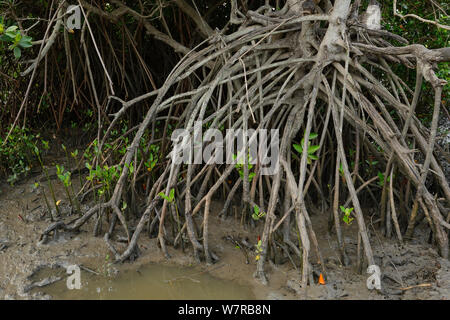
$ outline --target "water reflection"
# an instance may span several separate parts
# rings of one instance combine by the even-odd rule
[[[238,299],[253,299],[255,298],[250,288],[238,284],[234,282],[218,279],[206,273],[190,268],[182,268],[157,265],[148,265],[137,270],[121,272],[117,277],[107,277],[86,272],[81,272],[81,281],[82,285],[80,290],[68,290],[66,284],[66,276],[62,280],[52,285],[37,290],[50,295],[55,299],[86,299],[90,300],[125,299],[167,300],[174,299],[193,299],[198,300],[209,299],[215,300]]]

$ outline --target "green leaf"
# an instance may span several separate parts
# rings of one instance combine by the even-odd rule
[[[255,205],[254,208],[254,213],[258,215],[260,213],[260,209],[259,206]]]
[[[345,207],[344,206],[340,206],[341,211],[344,212],[345,212]]]
[[[18,26],[11,26],[7,28],[5,32],[5,35],[12,39],[15,39],[17,33],[16,32],[17,28],[18,30]]]
[[[14,51],[14,55],[16,59],[19,59],[21,56],[21,49],[19,47],[15,47],[13,53]]]
[[[64,166],[62,166],[56,165],[57,173],[59,175],[64,173]]]
[[[169,202],[172,202],[174,198],[174,194],[175,190],[173,187],[170,191],[169,196]]]
[[[301,145],[297,144],[293,144],[294,149],[299,153],[301,154],[303,151],[303,149]]]
[[[18,32],[15,34],[14,43],[17,44],[18,44],[22,38],[22,36],[20,32]]]
[[[48,150],[49,148],[49,142],[44,140],[41,140],[41,142],[43,146],[44,149]]]
[[[313,145],[312,147],[311,145],[308,149],[308,154],[311,154],[316,152],[320,147],[319,145]]]
[[[309,157],[310,159],[314,160],[318,160],[319,158],[315,155],[310,154]]]
[[[18,28],[18,26],[14,25],[9,27],[6,29],[6,32],[13,32],[17,30]]]
[[[158,195],[169,202],[170,202],[168,197],[166,196],[164,192],[160,192]]]
[[[19,44],[20,47],[24,48],[28,48],[32,46],[32,38],[28,36],[23,36],[20,40],[18,44]]]
[[[318,137],[318,134],[316,133],[310,133],[309,137],[309,141],[310,140],[314,139]]]
[[[382,186],[384,185],[384,174],[380,173],[382,172],[377,172],[379,173],[377,174],[379,178],[379,185]]]

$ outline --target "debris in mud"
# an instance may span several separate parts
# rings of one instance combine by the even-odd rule
[[[269,292],[269,294],[268,294],[266,299],[269,300],[286,300],[286,298],[283,294],[276,292]]]
[[[435,288],[439,293],[440,294],[442,299],[449,300],[450,300],[450,261],[448,260],[443,259],[439,259],[440,269],[437,271],[436,276],[436,288]]]
[[[40,281],[34,282],[28,285],[23,288],[23,292],[26,293],[35,288],[39,288],[47,286],[57,282],[61,280],[62,278],[58,276],[50,276]]]
[[[286,284],[287,288],[296,293],[298,299],[351,299],[418,300],[446,300],[450,299],[450,261],[440,258],[438,254],[434,249],[427,245],[411,244],[400,245],[396,243],[392,243],[388,240],[381,245],[375,247],[374,253],[375,263],[380,267],[382,274],[381,292],[377,290],[371,291],[366,288],[367,274],[355,274],[354,265],[347,267],[327,263],[327,274],[326,285],[317,285],[317,280],[305,290],[301,287],[296,273]],[[325,261],[331,261],[330,257]]]
[[[382,293],[389,299],[396,299],[396,296],[403,295],[402,299],[445,299],[450,297],[450,275],[442,269],[443,263],[438,261],[446,261],[439,257],[438,253],[432,248],[422,245],[402,245],[395,244],[384,246],[375,250],[374,255],[376,262],[380,267],[382,271]],[[439,284],[437,274],[439,274],[441,283],[448,288],[446,293],[436,289]]]
[[[0,240],[0,252],[1,252],[7,249],[10,245],[9,240],[5,238],[1,239]]]
[[[305,298],[333,300],[341,299],[350,295],[346,292],[344,282],[340,279],[336,278],[330,271],[329,276],[326,285],[319,285],[313,284],[309,286],[307,290],[302,289],[299,282],[300,281],[292,279],[288,280],[286,284],[288,288],[294,291],[301,299]]]
[[[34,293],[31,295],[31,299],[34,300],[51,300],[52,298],[52,296],[41,292],[36,292],[38,293]]]

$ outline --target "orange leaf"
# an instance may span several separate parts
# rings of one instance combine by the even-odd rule
[[[318,283],[322,285],[325,285],[325,281],[321,272],[320,274]]]

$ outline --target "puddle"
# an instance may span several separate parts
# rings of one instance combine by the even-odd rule
[[[118,299],[125,300],[129,299],[146,300],[175,300],[179,299],[202,300],[247,300],[256,299],[251,289],[234,282],[222,280],[192,268],[184,268],[155,265],[148,265],[137,270],[129,271],[124,271],[115,277],[108,277],[81,271],[81,288],[70,290],[66,286],[67,275],[61,276],[62,280],[47,286],[33,289],[32,292],[40,292],[50,295],[54,300],[103,300]],[[40,273],[40,279],[45,273],[48,278],[49,272]],[[53,270],[51,274],[60,273]]]

